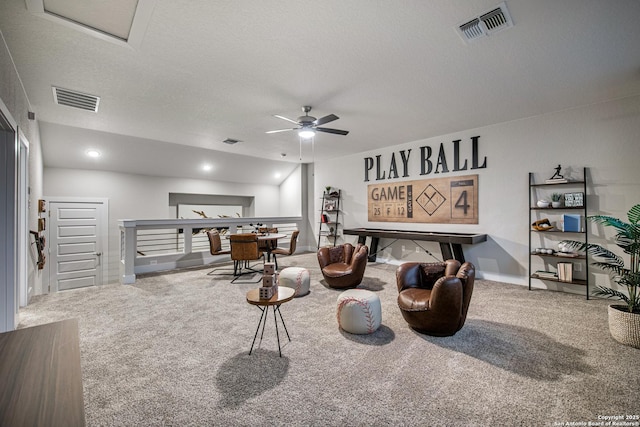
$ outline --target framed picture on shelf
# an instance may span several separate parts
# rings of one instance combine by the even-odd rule
[[[564,196],[565,206],[568,207],[583,207],[584,205],[584,193],[580,192],[575,192],[573,193],[565,193]]]
[[[329,211],[334,211],[336,208],[336,200],[326,200],[324,206],[324,210]]]

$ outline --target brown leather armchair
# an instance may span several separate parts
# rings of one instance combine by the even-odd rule
[[[448,260],[444,262],[432,263],[424,263],[408,262],[399,266],[396,272],[397,287],[399,292],[398,299],[398,305],[404,318],[411,327],[419,332],[435,336],[449,336],[453,335],[462,328],[465,322],[475,280],[475,267],[469,261],[461,265],[458,260]]]
[[[330,287],[338,289],[352,288],[361,283],[367,263],[368,247],[359,243],[355,248],[349,243],[332,247],[323,247],[318,250],[317,256],[321,270],[325,280]]]

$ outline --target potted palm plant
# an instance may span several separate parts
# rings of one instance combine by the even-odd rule
[[[597,285],[593,295],[624,301],[625,305],[610,305],[608,309],[609,323],[609,328],[613,338],[622,343],[640,349],[640,204],[636,204],[627,212],[628,222],[609,216],[602,215],[588,216],[589,220],[595,223],[614,228],[616,232],[614,239],[615,243],[624,253],[630,257],[630,265],[626,266],[625,261],[621,256],[597,244],[574,241],[563,241],[574,249],[585,251],[594,258],[593,265],[606,271],[610,274],[612,281],[626,289],[626,293],[606,286]]]

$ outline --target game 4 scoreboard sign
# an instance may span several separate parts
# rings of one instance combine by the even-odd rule
[[[478,175],[464,176],[368,185],[368,220],[376,222],[405,222],[459,224],[478,224]]]

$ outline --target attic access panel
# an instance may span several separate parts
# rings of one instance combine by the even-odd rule
[[[26,0],[27,9],[35,15],[103,40],[117,44],[136,48],[140,46],[144,36],[157,0]]]
[[[138,0],[112,0],[108,2],[96,0],[43,0],[43,6],[45,12],[73,22],[102,32],[121,39],[125,41],[128,39],[138,3]]]

